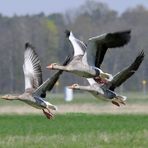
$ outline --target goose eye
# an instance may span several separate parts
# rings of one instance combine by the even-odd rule
[[[55,63],[52,65],[56,66],[59,64]]]

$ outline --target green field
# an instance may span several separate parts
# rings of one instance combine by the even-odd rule
[[[148,148],[148,115],[130,115],[132,114],[127,115],[123,114],[124,115],[97,115],[74,113],[70,113],[63,115],[58,115],[52,120],[47,120],[44,116],[38,115],[26,115],[22,116],[16,115],[0,115],[0,148],[44,148],[120,148]]]
[[[0,148],[148,148],[148,114],[142,114],[138,113],[130,114],[109,114],[95,114],[79,113],[57,114],[53,120],[49,120],[43,115],[33,114],[19,115],[11,113],[11,109],[9,109],[11,114],[0,114]],[[62,104],[67,105],[72,107],[73,104],[77,104],[79,106],[84,105],[91,104],[95,106],[96,104],[99,109],[103,106],[107,105],[112,106],[109,102],[105,102],[96,99],[87,93],[85,94],[75,94],[73,102],[64,102],[64,94],[52,94],[48,95],[48,101],[58,106]],[[141,109],[144,105],[148,105],[148,97],[141,94],[143,93],[127,93],[123,95],[128,95],[127,104],[134,105],[140,105]],[[18,107],[18,105],[20,110],[22,106],[28,106],[22,102],[16,101],[12,101],[0,100],[0,107],[11,106]]]

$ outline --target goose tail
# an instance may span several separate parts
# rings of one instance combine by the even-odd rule
[[[48,102],[47,103],[47,108],[54,110],[57,110],[57,106],[54,105]]]

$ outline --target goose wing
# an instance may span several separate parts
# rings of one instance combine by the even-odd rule
[[[109,89],[114,91],[115,88],[118,87],[130,77],[137,71],[142,62],[144,58],[144,53],[142,50],[140,53],[136,58],[132,64],[121,71],[114,76],[112,81],[110,82],[109,83]]]
[[[43,83],[43,84],[36,89],[34,93],[34,95],[41,96],[43,98],[47,97],[46,96],[46,91],[50,91],[52,89],[59,78],[60,76],[63,72],[61,69],[60,71],[59,71],[56,73],[50,78],[49,78],[44,82]],[[67,56],[64,62],[63,65],[64,66],[68,64],[70,60],[70,56],[68,56],[68,58]]]
[[[75,37],[72,32],[72,31],[67,30],[65,31],[66,35],[66,36],[69,40],[73,47],[74,51],[74,56],[83,55],[84,55],[84,54],[86,50],[86,45],[80,40],[76,38]]]
[[[42,73],[40,61],[38,56],[34,49],[30,43],[26,43],[25,45],[24,60],[23,68],[25,79],[25,90],[31,89],[35,89],[39,87],[42,83]]]
[[[101,65],[104,58],[106,52],[108,48],[112,48],[119,47],[123,46],[128,43],[130,39],[130,35],[131,31],[130,30],[126,30],[124,31],[117,32],[111,33],[106,33],[99,36],[93,37],[89,39],[88,44],[88,51],[87,49],[88,55],[87,53],[88,57],[88,59],[87,57],[89,64],[92,64],[99,68],[100,68]]]

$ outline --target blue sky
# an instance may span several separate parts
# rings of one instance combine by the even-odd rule
[[[85,2],[87,0],[3,0],[1,1],[0,2],[0,13],[4,15],[12,16],[15,14],[19,15],[32,14],[37,14],[41,12],[43,12],[46,14],[48,14],[56,12],[63,12],[63,13],[67,10],[73,9],[77,8]],[[108,4],[109,7],[121,13],[130,7],[131,8],[136,7],[136,5],[141,4],[148,8],[148,1],[146,0],[94,0],[97,1],[104,2]]]

